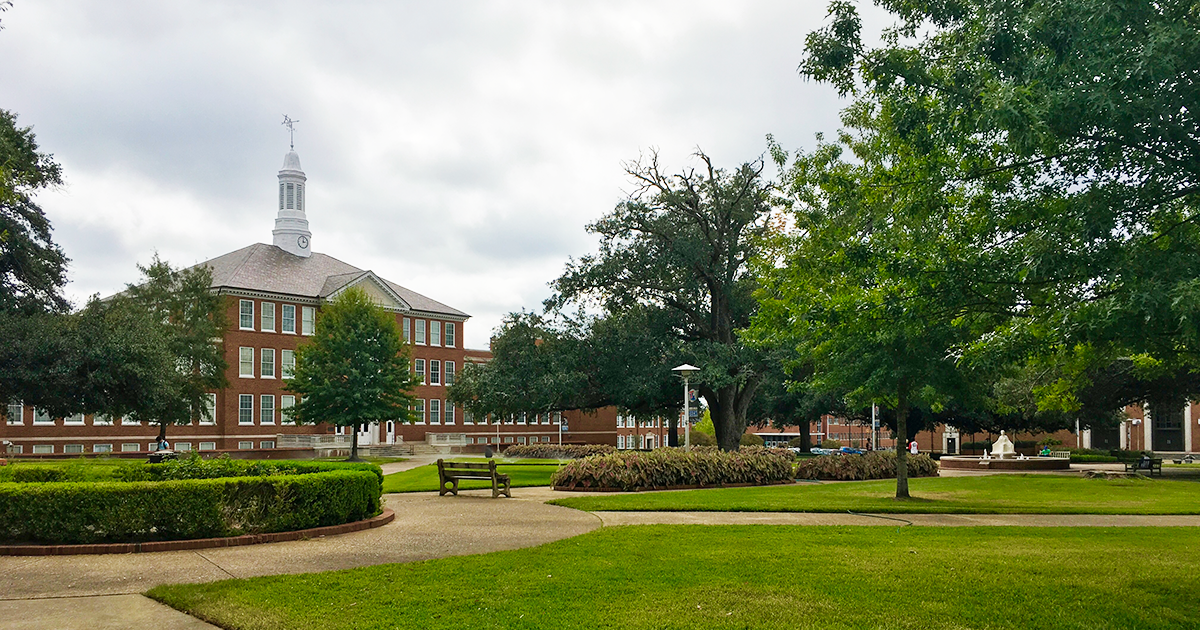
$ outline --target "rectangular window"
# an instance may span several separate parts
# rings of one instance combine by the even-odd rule
[[[41,409],[35,408],[34,413],[33,424],[54,424],[54,421],[45,410]]]
[[[275,378],[275,350],[264,348],[260,350],[261,362],[261,370],[260,374],[262,378]]]
[[[430,346],[441,346],[441,322],[437,321],[429,321],[430,329]]]
[[[429,385],[440,385],[441,383],[440,377],[441,377],[440,371],[441,362],[437,360],[429,360]]]
[[[80,454],[84,452],[84,448],[83,444],[68,444],[64,446],[63,454]]]
[[[141,423],[130,418],[126,416],[119,419],[120,424],[128,426],[131,425],[137,425],[141,424]]]
[[[275,395],[261,395],[260,400],[260,424],[275,424]]]
[[[426,320],[416,320],[415,323],[416,327],[415,332],[415,343],[421,345],[426,345],[426,340],[425,334],[426,328]]]
[[[253,416],[253,395],[249,394],[241,394],[239,397],[239,424],[246,425],[252,425],[254,421]]]
[[[437,399],[430,399],[429,403],[430,419],[429,417],[430,424],[441,424],[442,419],[441,416],[441,400]]]
[[[275,332],[275,302],[261,302],[261,315],[260,330],[266,332]]]
[[[280,406],[281,416],[280,420],[281,424],[291,420],[288,410],[295,406],[295,395],[280,395]]]
[[[624,415],[618,414],[616,418],[616,424],[617,428],[624,428],[625,424]]]
[[[7,448],[7,453],[12,454],[23,454],[23,445],[8,445]]]
[[[281,332],[289,334],[293,334],[296,332],[295,323],[295,305],[285,304],[281,306]]]
[[[550,441],[550,436],[542,436],[541,438],[541,442],[545,443],[549,443]]]
[[[562,423],[562,413],[560,412],[554,412],[554,417],[553,424],[557,425]]]
[[[92,453],[111,453],[113,449],[112,444],[93,444],[92,449]]]
[[[306,306],[302,308],[302,327],[301,331],[302,335],[310,336],[314,334],[315,326],[315,308]]]
[[[33,446],[32,451],[35,454],[51,454],[55,451],[53,445],[38,444]]]
[[[448,400],[445,407],[444,418],[444,424],[448,425],[452,425],[456,424],[455,411],[455,406]]]
[[[520,444],[526,444],[526,437],[524,436],[519,436],[517,439],[517,443]]]
[[[176,442],[174,446],[175,451],[183,452],[192,451],[192,443],[188,442]]]
[[[64,425],[84,425],[84,414],[74,414],[69,416],[64,417]]]
[[[212,441],[207,442],[200,442],[198,450],[201,451],[209,451],[216,450],[216,443]]]
[[[516,424],[523,425],[527,424],[527,416],[526,412],[522,412],[517,416]]]
[[[412,339],[411,332],[412,334],[411,320],[410,318],[403,318],[402,323],[402,332],[404,341],[411,344],[412,343]]]
[[[239,377],[244,378],[254,378],[254,349],[250,347],[239,347]]]
[[[205,393],[205,412],[201,417],[198,424],[205,425],[212,425],[216,423],[216,403],[217,395],[214,393]]]
[[[502,424],[512,425],[515,421],[515,415],[507,415],[502,420]]]
[[[280,369],[282,379],[290,379],[294,377],[295,363],[295,351],[287,349],[283,349],[281,352],[281,364]]]
[[[464,424],[474,424],[474,418],[472,414],[468,411],[464,409],[463,420]]]
[[[260,441],[260,449],[275,449],[275,440],[267,440],[265,441]]]
[[[625,443],[625,435],[618,435],[617,442],[617,448],[623,450]]]
[[[455,363],[451,361],[445,361],[445,385],[450,386],[454,385],[455,373]]]
[[[111,417],[107,415],[103,414],[95,414],[93,417],[93,426],[113,426],[113,421]]]
[[[415,367],[414,370],[418,380],[419,384],[426,385],[425,372],[425,359],[415,359],[414,363]]]
[[[504,443],[509,444],[513,443],[514,438],[511,436],[505,436],[503,440]]]
[[[254,448],[254,441],[238,441],[238,450],[250,450]]]
[[[239,327],[243,330],[254,330],[254,304],[253,300],[243,300],[239,300]]]
[[[8,425],[19,425],[23,424],[23,403],[19,401],[15,402],[10,402],[7,406],[6,415]]]
[[[138,443],[121,443],[121,452],[136,452],[140,450],[140,447]]]
[[[455,347],[456,339],[455,340],[456,324],[452,322],[445,322],[445,328],[444,343],[445,347]]]
[[[544,425],[549,425],[551,422],[551,412],[544,413],[540,417],[540,423]]]
[[[426,424],[425,407],[425,399],[417,399],[415,403],[414,415],[416,424]]]

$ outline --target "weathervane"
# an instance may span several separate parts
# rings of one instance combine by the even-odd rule
[[[294,125],[300,121],[291,119],[286,113],[283,117],[283,121],[282,125],[288,128],[289,132],[289,138],[290,148],[294,151]]]

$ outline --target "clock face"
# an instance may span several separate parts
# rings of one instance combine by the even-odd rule
[[[306,249],[309,244],[309,239],[305,236],[302,235],[298,237],[297,242],[298,246],[302,249]]]

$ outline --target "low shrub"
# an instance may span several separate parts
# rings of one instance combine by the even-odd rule
[[[896,474],[896,453],[889,451],[875,451],[860,455],[824,455],[800,461],[796,466],[796,478],[803,479],[853,480],[880,479],[894,478]],[[936,476],[938,471],[938,463],[925,454],[907,456],[908,477]]]
[[[1120,459],[1114,456],[1097,454],[1076,454],[1072,453],[1069,460],[1073,463],[1114,463],[1120,461]]]
[[[713,447],[717,446],[717,440],[713,435],[700,431],[692,431],[688,437],[692,446],[701,447]]]
[[[972,451],[976,450],[987,451],[991,451],[993,443],[989,441],[972,441],[970,442],[964,442],[959,446],[963,450],[968,450]]]
[[[503,456],[511,458],[553,459],[574,459],[611,453],[616,450],[613,445],[593,444],[584,445],[566,444],[562,445],[554,444],[532,444],[528,445],[516,445],[510,446],[503,451]]]
[[[569,462],[555,472],[551,479],[552,486],[571,489],[580,488],[618,489],[628,491],[686,486],[715,486],[729,484],[768,484],[792,480],[792,454],[785,449],[768,449],[760,447],[747,447],[735,452],[724,452],[707,446],[689,450],[662,448],[648,452],[630,451],[619,451],[606,455],[590,457]]]
[[[829,439],[824,439],[821,443],[821,448],[830,449],[837,449],[841,448],[842,444],[839,440]]]
[[[740,438],[740,446],[764,446],[764,441],[760,436],[750,433],[743,433]]]
[[[789,440],[788,445],[789,447],[798,448],[804,448],[807,446],[807,442],[804,437],[796,437]]]
[[[150,482],[79,482],[26,484],[0,483],[0,540],[62,544],[175,540],[297,530],[362,520],[379,513],[381,489],[379,477],[368,470],[341,470],[299,475],[284,475]]]
[[[1052,436],[1048,436],[1036,442],[1038,446],[1048,446],[1052,447],[1057,446],[1061,446],[1063,443],[1063,441]]]
[[[68,480],[67,473],[64,468],[60,468],[44,466],[18,466],[14,465],[10,474],[8,481],[16,483],[45,483],[64,482]]]
[[[211,459],[203,459],[198,452],[192,452],[188,457],[159,463],[124,467],[114,472],[114,479],[121,481],[161,481],[290,475],[301,475],[344,470],[359,470],[373,472],[378,478],[381,485],[383,481],[382,469],[377,465],[368,463],[283,460],[232,460],[227,454]]]

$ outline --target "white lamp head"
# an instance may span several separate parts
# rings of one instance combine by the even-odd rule
[[[695,373],[699,371],[699,368],[686,363],[673,368],[672,367],[672,371],[679,373],[679,375],[685,377],[689,377]]]

